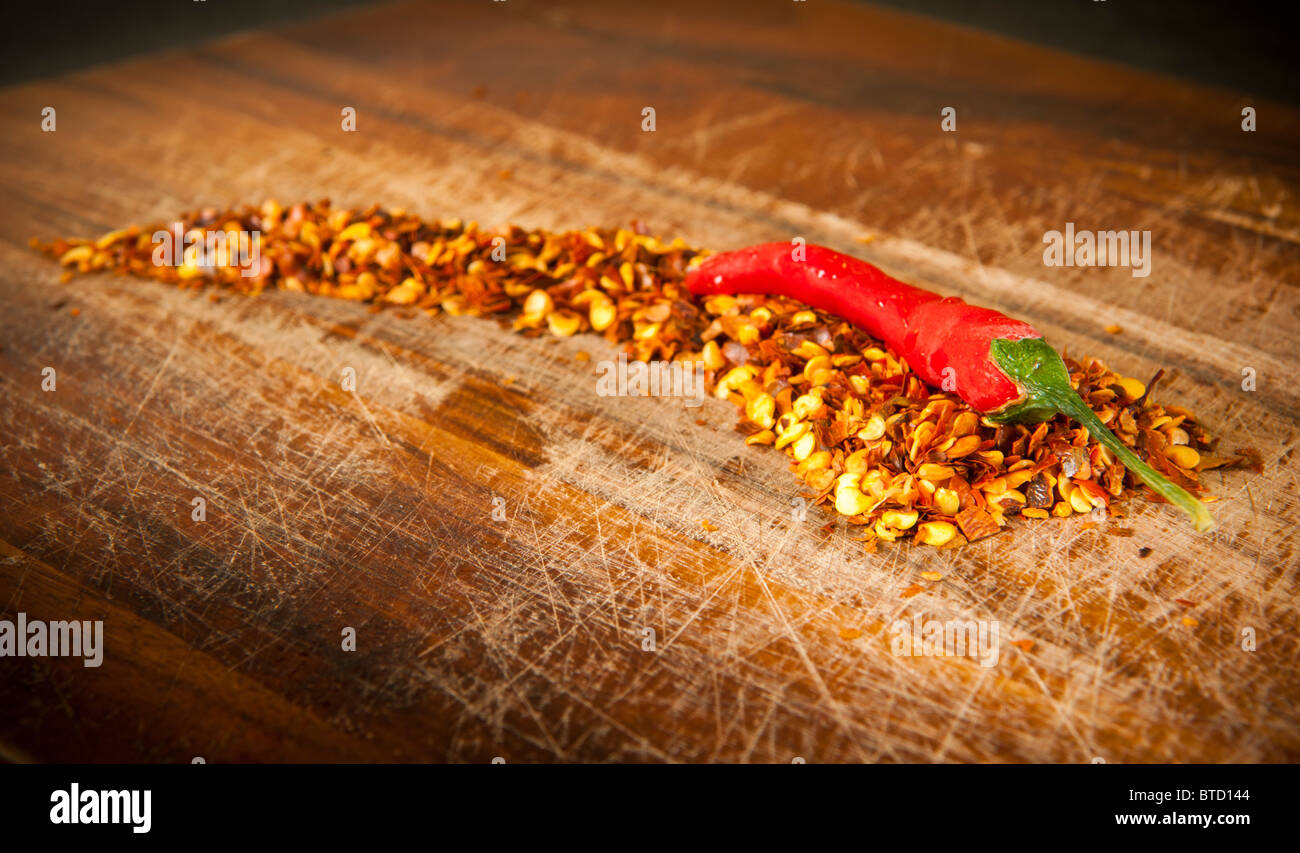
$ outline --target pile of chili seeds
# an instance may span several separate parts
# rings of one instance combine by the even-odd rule
[[[506,316],[522,334],[568,336],[593,331],[640,361],[681,359],[702,365],[712,394],[737,404],[746,445],[769,445],[783,452],[812,497],[859,527],[866,547],[907,538],[932,546],[952,547],[997,533],[1013,518],[1122,517],[1124,498],[1144,487],[1079,425],[1061,415],[1038,425],[995,425],[952,394],[932,391],[893,352],[851,324],[783,297],[717,295],[699,300],[682,283],[692,261],[706,254],[676,239],[667,244],[641,227],[554,232],[509,226],[491,231],[460,220],[426,221],[399,209],[335,210],[328,201],[285,208],[272,199],[259,207],[194,211],[171,223],[113,231],[95,240],[62,239],[32,246],[60,259],[70,274],[108,271],[162,280],[184,288],[210,287],[254,294],[268,287],[454,315]],[[1157,404],[1142,381],[1116,374],[1096,360],[1067,360],[1073,386],[1120,439],[1167,477],[1195,494],[1205,494],[1199,476],[1207,470],[1252,462],[1250,450],[1226,457],[1214,454],[1215,442],[1187,409]],[[198,240],[213,229],[254,234],[261,255],[250,276],[233,266],[161,265],[154,262],[153,233],[166,229]]]

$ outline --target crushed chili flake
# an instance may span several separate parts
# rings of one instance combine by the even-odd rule
[[[1001,527],[991,514],[977,506],[972,506],[958,513],[956,520],[967,540],[972,542],[997,533]]]
[[[1035,645],[1035,641],[1031,639],[1023,639],[1010,642],[1012,645],[1021,649],[1026,652],[1031,651]]]
[[[901,597],[905,598],[909,598],[925,591],[925,587],[919,584],[914,583],[902,591]]]
[[[791,469],[819,503],[865,528],[864,549],[908,537],[929,545],[961,544],[951,523],[971,542],[997,532],[1015,518],[1048,519],[1095,513],[1123,517],[1122,499],[1145,492],[1132,474],[1078,424],[1061,415],[1036,425],[996,425],[954,395],[929,389],[896,353],[847,322],[782,296],[694,296],[682,284],[689,264],[707,254],[677,239],[666,243],[638,222],[626,229],[530,230],[515,226],[487,229],[455,219],[427,221],[407,212],[373,205],[363,210],[335,209],[327,200],[284,207],[271,199],[257,207],[189,212],[173,223],[117,230],[96,239],[61,239],[35,246],[77,273],[109,271],[156,279],[188,289],[208,286],[251,295],[270,287],[450,315],[506,316],[524,336],[596,333],[637,360],[679,360],[700,364],[713,395],[736,404],[747,444],[770,445],[791,458]],[[1147,383],[1116,374],[1098,360],[1066,358],[1072,386],[1119,438],[1154,467],[1196,495],[1206,493],[1197,476],[1205,469],[1244,465],[1263,470],[1259,453],[1247,447],[1231,457],[1213,455],[1215,441],[1189,410],[1153,403],[1150,392],[1160,374]],[[237,267],[154,264],[153,233],[178,230],[201,238],[210,231],[248,232],[259,242],[259,266],[246,278]]]
[[[841,628],[838,633],[840,638],[846,640],[850,640],[857,639],[863,636],[863,632],[861,630],[853,628]]]

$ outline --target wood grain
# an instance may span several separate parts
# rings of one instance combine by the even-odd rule
[[[543,4],[386,5],[0,91],[0,306],[0,618],[104,619],[107,650],[98,670],[69,659],[0,658],[0,756],[35,761],[585,761],[1294,761],[1300,758],[1296,656],[1300,208],[1296,110],[858,4]],[[204,205],[327,197],[350,207],[377,201],[423,213],[557,228],[645,220],[658,232],[717,249],[796,235],[861,255],[902,277],[1022,316],[1071,353],[1097,355],[1130,376],[1168,369],[1159,397],[1199,412],[1226,449],[1257,447],[1266,469],[1208,475],[1221,528],[1202,538],[1164,507],[1135,501],[1129,517],[1091,530],[1078,519],[1025,525],[957,552],[894,546],[866,555],[849,529],[815,510],[798,520],[796,483],[779,455],[743,446],[726,403],[597,397],[591,362],[611,354],[598,338],[524,339],[485,319],[405,317],[287,293],[214,302],[149,283],[104,276],[58,285],[58,269],[25,247],[30,235],[92,234]],[[1043,267],[1042,235],[1070,220],[1085,229],[1151,229],[1154,272]],[[888,626],[910,617],[998,620],[1004,638],[999,663],[891,655]],[[939,131],[941,107],[958,109],[958,133]],[[1240,131],[1242,106],[1258,108],[1259,131]],[[40,132],[44,105],[57,107],[58,131]],[[357,133],[340,131],[342,107],[357,108]],[[191,521],[192,497],[207,499],[207,521]],[[57,368],[57,391],[40,390],[44,366]],[[343,367],[357,371],[357,393],[339,388]],[[657,131],[641,131],[643,107],[657,109]],[[1257,370],[1257,391],[1240,390],[1242,368]],[[346,626],[358,630],[358,651],[339,648]]]

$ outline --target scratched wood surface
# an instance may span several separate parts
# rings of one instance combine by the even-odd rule
[[[1297,111],[869,6],[834,3],[508,3],[386,6],[0,91],[0,618],[105,620],[105,662],[95,670],[68,659],[0,658],[0,752],[6,760],[71,761],[686,761],[1298,761],[1296,526],[1300,224]],[[960,551],[885,546],[871,555],[815,509],[801,522],[791,512],[798,489],[779,454],[743,447],[728,404],[600,397],[579,351],[610,355],[600,339],[520,339],[488,320],[416,317],[286,293],[213,302],[151,283],[104,276],[59,285],[57,268],[25,247],[29,236],[88,235],[202,206],[268,198],[402,206],[420,213],[560,228],[644,220],[658,232],[717,249],[796,236],[858,253],[900,276],[1029,319],[1069,353],[1098,355],[1129,376],[1168,370],[1159,398],[1197,410],[1226,448],[1257,447],[1266,470],[1209,474],[1220,530],[1201,538],[1166,508],[1135,501],[1129,517],[1091,530],[1079,519],[1024,525]],[[1042,266],[1042,235],[1071,221],[1080,229],[1150,229],[1153,273]],[[1000,661],[891,655],[888,626],[911,616],[999,621]],[[942,107],[957,108],[957,133],[939,131]],[[40,132],[41,107],[57,108],[57,132]],[[1239,129],[1245,105],[1258,109],[1258,132]],[[342,107],[357,108],[357,132],[341,132]],[[339,389],[344,367],[357,371],[357,393]],[[40,390],[45,366],[57,368],[57,391]],[[194,496],[207,500],[207,521],[190,520]],[[643,107],[657,110],[657,131],[641,131]],[[359,634],[355,653],[339,647],[346,626]],[[1244,367],[1257,371],[1256,391],[1240,389]]]

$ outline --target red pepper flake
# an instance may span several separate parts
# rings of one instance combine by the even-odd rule
[[[1236,453],[1242,456],[1247,460],[1249,468],[1257,474],[1262,474],[1264,466],[1260,452],[1252,447],[1245,448],[1237,448]]]
[[[1181,624],[1186,627],[1194,627],[1198,625],[1198,620],[1190,616],[1184,616],[1181,620]]]
[[[841,628],[838,633],[840,638],[844,640],[852,640],[860,638],[864,634],[861,630],[853,628]]]
[[[924,579],[930,581],[938,581],[942,580],[943,576],[941,573],[933,571],[923,571],[920,576]]]
[[[978,507],[973,506],[960,512],[956,517],[957,522],[967,540],[972,542],[997,533],[1000,528],[988,512]]]
[[[714,532],[720,529],[719,527],[713,524],[707,520],[701,520],[701,527],[706,531],[710,532]]]
[[[1197,603],[1183,598],[1174,599],[1177,603],[1185,607],[1193,607],[1197,606]]]
[[[1035,645],[1035,641],[1031,639],[1023,639],[1021,640],[1014,641],[1010,644],[1027,652],[1031,651]]]
[[[926,590],[924,586],[914,583],[901,592],[901,597],[908,598],[912,597]]]

